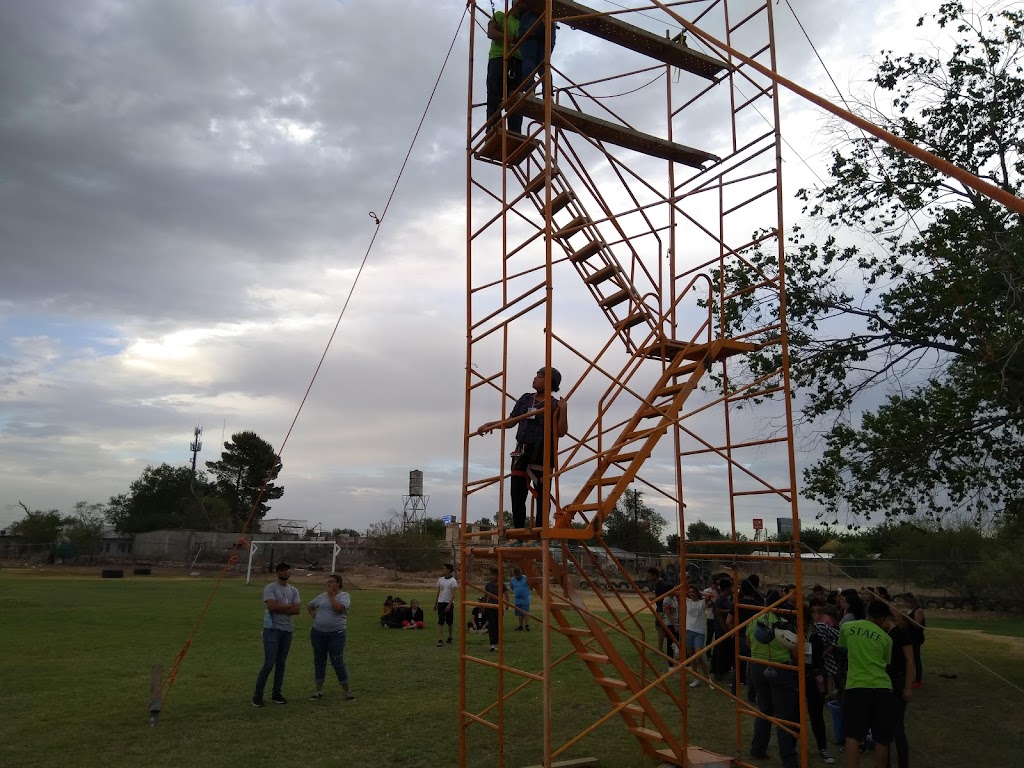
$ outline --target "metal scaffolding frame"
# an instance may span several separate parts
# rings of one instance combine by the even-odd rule
[[[731,535],[700,555],[738,582],[756,544],[739,535],[752,518],[790,518],[795,541],[776,547],[791,558],[797,596],[802,594],[792,412],[786,334],[779,108],[776,83],[759,68],[776,71],[771,0],[693,0],[600,11],[565,0],[527,0],[549,38],[555,22],[607,55],[586,80],[547,54],[541,81],[504,96],[503,108],[524,115],[524,136],[485,123],[474,102],[475,38],[488,24],[485,9],[474,5],[467,114],[467,345],[464,485],[460,569],[462,627],[483,589],[475,565],[520,566],[539,597],[533,614],[542,624],[543,661],[538,668],[526,668],[500,644],[495,656],[481,657],[461,639],[460,698],[460,766],[551,764],[586,752],[586,737],[611,720],[621,720],[645,755],[672,765],[743,766],[744,729],[759,714],[725,686],[703,678],[734,704],[735,741],[705,746],[689,727],[688,683],[696,673],[658,651],[652,597],[603,541],[602,526],[628,488],[641,488],[682,533],[704,510],[728,511]],[[537,368],[554,366],[563,372],[570,420],[569,436],[545,444],[542,487],[551,488],[539,528],[502,529],[498,546],[469,531],[468,521],[506,509],[511,433],[482,438],[475,425],[507,415]],[[556,675],[562,664],[584,665],[610,706],[590,722],[558,716]],[[738,299],[754,295],[772,323],[737,334],[732,310]],[[734,628],[702,652],[730,643],[737,669],[742,661],[738,634],[761,612],[780,608],[785,595],[775,605],[736,614]],[[763,273],[748,256],[756,249],[779,254],[776,274]],[[798,737],[806,763],[805,723],[781,722]],[[691,557],[680,536],[680,573],[686,575]],[[509,41],[504,54],[514,56],[522,42]],[[775,365],[749,364],[754,352]],[[523,722],[534,739],[522,746]]]

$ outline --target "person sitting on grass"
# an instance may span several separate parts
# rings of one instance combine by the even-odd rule
[[[843,708],[846,760],[846,768],[857,768],[860,756],[859,748],[870,730],[875,742],[874,761],[876,768],[886,768],[894,724],[897,720],[896,703],[887,669],[891,659],[892,639],[883,627],[892,614],[887,604],[879,600],[873,600],[867,607],[867,618],[848,621],[840,628],[839,647],[847,649],[848,666]]]
[[[473,620],[467,623],[467,631],[475,633],[484,632],[487,628],[487,622],[485,609],[478,605],[473,607],[471,615]],[[486,596],[480,596],[477,600],[478,604],[486,601]]]
[[[423,611],[416,599],[412,599],[409,604],[408,609],[409,615],[408,619],[403,619],[402,627],[406,629],[423,629],[425,625]]]

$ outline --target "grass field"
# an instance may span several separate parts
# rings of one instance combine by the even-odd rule
[[[0,574],[0,603],[6,650],[0,663],[4,694],[0,699],[0,765],[69,768],[103,766],[245,766],[291,761],[306,766],[454,767],[458,761],[458,645],[437,649],[433,627],[420,631],[383,630],[376,624],[384,592],[354,590],[346,656],[356,701],[343,702],[335,684],[321,702],[310,702],[312,671],[307,618],[301,615],[284,685],[289,704],[256,709],[248,702],[261,660],[261,586],[225,581],[187,655],[158,727],[149,728],[147,711],[150,668],[155,663],[170,664],[180,650],[213,587],[213,580],[58,578],[5,571]],[[916,692],[908,716],[914,766],[1024,766],[1024,728],[1017,713],[1024,701],[1024,643],[1021,621],[960,622],[932,617],[925,649],[925,688]],[[553,729],[568,731],[608,709],[582,664],[559,665],[552,690],[557,703]],[[712,691],[700,689],[689,699],[692,741],[734,755],[733,710]],[[538,764],[540,727],[534,712],[541,696],[536,686],[507,707],[506,724],[510,735],[506,766]],[[597,756],[607,768],[652,766],[618,720],[612,720],[565,756]],[[505,653],[525,667],[539,668],[542,632],[512,633],[513,618],[507,615]],[[494,736],[478,727],[473,738],[472,766],[497,766]],[[296,579],[305,602],[320,591],[319,580]],[[486,637],[468,636],[468,652],[486,658]],[[401,595],[433,604],[429,590]],[[474,671],[482,689],[491,669]],[[488,694],[476,689],[469,698],[482,701]],[[993,669],[1006,683],[979,665]]]

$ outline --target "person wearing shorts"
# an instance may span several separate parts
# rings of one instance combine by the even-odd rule
[[[447,644],[453,643],[454,599],[454,594],[458,584],[453,574],[454,569],[452,564],[444,564],[443,569],[443,574],[438,580],[437,584],[438,590],[435,604],[438,620],[438,634],[437,647],[444,646],[443,634],[445,625],[447,625]]]
[[[509,586],[512,590],[516,616],[519,624],[514,631],[529,631],[529,613],[531,605],[531,593],[528,581],[520,568],[516,567],[513,571],[513,576],[509,582]]]
[[[696,653],[704,648],[706,628],[706,607],[707,603],[695,586],[687,586],[685,600],[686,611],[685,622],[685,654],[693,669],[706,678],[709,675],[704,654],[694,657]],[[696,677],[690,682],[690,687],[698,687],[702,681]]]
[[[853,620],[842,625],[839,636],[839,647],[847,650],[848,668],[843,711],[846,759],[846,768],[856,768],[859,763],[859,747],[870,731],[876,744],[874,751],[876,768],[885,768],[897,715],[891,681],[887,669],[891,658],[892,640],[883,626],[891,613],[887,603],[876,599],[867,605],[867,619]]]

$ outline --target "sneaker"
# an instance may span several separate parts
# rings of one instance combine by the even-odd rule
[[[310,695],[309,699],[312,700],[318,700],[322,698],[323,696],[323,692],[318,691]]]
[[[823,749],[818,751],[822,761],[823,762],[830,765],[835,763],[835,759],[831,755],[827,749]]]
[[[523,626],[518,626],[514,628],[514,631],[523,631]]]
[[[344,700],[349,701],[355,700],[355,694],[350,691],[348,691],[344,693]]]
[[[453,644],[453,638],[451,637],[450,636],[447,640],[447,644]]]
[[[259,696],[253,695],[251,701],[252,705],[255,707],[264,707],[265,703],[263,698]]]
[[[689,685],[690,688],[696,688],[700,686],[701,685],[701,681],[697,679],[694,679]]]
[[[495,652],[497,651],[497,647],[496,645],[492,645],[489,647],[489,651],[491,652]]]
[[[525,631],[530,631],[530,627],[528,624],[523,626]]]
[[[437,647],[443,647],[444,644],[442,640],[440,639],[439,639],[436,644]]]
[[[278,704],[286,704],[287,700],[283,696],[282,694],[272,694],[271,701]]]

